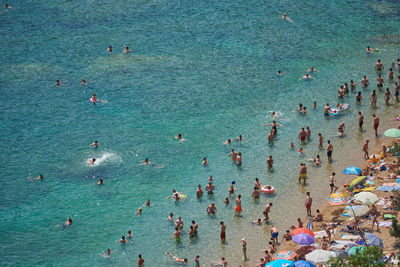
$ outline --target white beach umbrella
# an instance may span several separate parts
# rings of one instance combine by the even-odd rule
[[[379,201],[379,199],[377,195],[373,193],[369,192],[363,192],[356,194],[354,197],[354,199],[362,204],[367,205],[372,205]]]
[[[369,207],[368,207],[364,205],[360,206],[355,206],[349,209],[345,214],[346,215],[352,217],[358,217],[364,215],[370,211]]]
[[[331,258],[336,257],[336,253],[332,251],[328,251],[320,249],[317,249],[313,251],[305,256],[305,259],[310,262],[317,265],[327,263]]]

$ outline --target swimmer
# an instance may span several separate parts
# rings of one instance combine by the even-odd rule
[[[344,104],[342,104],[338,102],[336,106],[339,110],[343,110],[345,108]]]
[[[253,188],[252,196],[253,198],[258,199],[260,197],[260,193],[258,188],[256,187]]]
[[[228,157],[232,157],[231,158],[235,163],[237,158],[238,153],[232,148],[230,154],[229,152]]]
[[[230,203],[228,196],[223,202],[227,205]]]
[[[241,135],[237,136],[239,137],[232,139],[235,141],[243,141],[247,142],[249,141],[242,137],[244,136]]]
[[[299,78],[299,80],[303,80],[301,79],[308,80],[316,80],[314,78],[307,73],[305,75]]]
[[[97,185],[102,185],[103,184],[103,180],[101,177],[97,183]]]
[[[320,157],[321,156],[317,155],[315,160],[314,158],[313,161],[314,166],[319,167],[321,163]]]
[[[93,158],[89,160],[89,164],[91,165],[95,165],[94,164],[96,160],[97,159]]]
[[[198,224],[193,220],[192,219],[192,223],[194,230],[195,235],[199,234],[198,233]]]
[[[285,75],[280,71],[282,70],[278,70],[277,73],[278,77],[279,76]]]
[[[236,162],[237,166],[241,166],[243,157],[242,158],[242,154],[240,151],[237,156]]]
[[[142,210],[141,206],[140,209],[139,207],[137,213],[136,211],[137,216],[141,216]]]
[[[303,185],[305,185],[307,176],[307,168],[305,164],[303,163],[300,164],[299,176],[298,178],[299,184],[301,183],[301,179],[303,179]]]
[[[90,146],[95,147],[93,148],[97,148],[99,145],[98,141],[94,141]]]
[[[128,230],[127,234],[128,238],[132,238],[132,234],[131,230]]]
[[[210,203],[212,204],[208,206],[206,210],[208,215],[215,215],[217,213],[217,209],[214,202],[212,203]]]
[[[211,183],[210,183],[206,186],[205,190],[206,190],[208,194],[213,194],[213,192],[215,189],[214,185]]]
[[[342,99],[344,97],[344,93],[343,86],[339,86],[341,87],[338,89],[338,97]]]
[[[64,223],[64,227],[70,227],[68,226],[72,225],[72,219],[71,218],[67,218],[69,219]]]
[[[91,102],[95,103],[95,102],[99,101],[97,102],[101,102],[104,100],[102,100],[98,98],[97,98],[96,94],[93,94],[90,100],[91,100]]]
[[[394,76],[393,70],[391,67],[389,70],[388,76],[388,80],[391,81],[393,80]]]
[[[182,239],[182,234],[178,228],[177,226],[175,229],[174,236],[170,238],[170,240],[173,239],[175,239],[176,243],[181,243]]]
[[[220,221],[221,229],[220,238],[222,243],[225,243],[226,241],[226,226],[223,221]]]
[[[304,152],[301,146],[298,151],[299,156],[300,155],[304,155]]]
[[[152,165],[152,164],[149,160],[148,158],[144,158],[146,159],[140,162],[142,163],[136,164],[139,165]]]
[[[87,85],[87,83],[85,78],[82,78],[81,81],[81,85]]]
[[[30,179],[33,181],[34,180],[42,180],[44,177],[41,173],[38,177]]]
[[[378,48],[374,49],[370,48],[370,46],[367,46],[366,51],[367,55],[368,54],[375,51],[377,52],[380,50]]]
[[[170,213],[169,217],[168,218],[169,221],[172,222],[173,222],[173,213]]]
[[[235,215],[240,215],[241,211],[242,213],[241,202],[241,195],[239,194],[235,201],[236,203],[235,211]]]
[[[275,122],[277,121],[273,120],[272,123],[266,124],[263,125],[266,126],[270,126],[272,127],[272,131],[273,135],[277,135],[277,127],[282,127],[284,126]]]
[[[299,103],[299,107],[297,109],[298,112],[301,113],[302,113],[302,105],[303,107],[302,103]]]
[[[288,17],[286,13],[282,13],[284,14],[281,16],[282,19],[287,21],[293,23],[293,22],[290,17]]]
[[[368,88],[369,82],[369,81],[365,75],[364,75],[362,80],[361,81],[362,87],[366,88],[367,86]]]
[[[141,254],[139,254],[138,257],[140,259],[137,260],[138,266],[139,267],[145,266],[144,265],[144,259],[143,259]]]
[[[311,131],[308,125],[306,128],[307,140],[310,140],[311,135]]]
[[[175,139],[178,140],[179,143],[181,143],[185,141],[189,141],[186,139],[184,139],[181,133],[178,133],[176,137],[175,135]]]
[[[111,45],[107,48],[107,52],[112,53],[112,46]]]
[[[343,122],[341,122],[338,127],[338,134],[341,136],[345,135],[344,134],[345,127],[345,123]]]
[[[231,143],[231,139],[227,139],[223,144],[224,145],[232,144]]]
[[[126,47],[124,48],[123,53],[126,53],[124,54],[132,52],[132,50],[130,50],[128,46],[124,46]]]
[[[203,194],[203,189],[202,189],[200,184],[199,183],[198,188],[196,192],[196,196],[199,198],[201,198]]]
[[[357,104],[361,104],[362,99],[361,92],[362,91],[359,91],[356,96],[355,99],[356,97],[356,102]]]
[[[173,254],[167,251],[167,252],[164,253],[167,255],[168,255],[176,261],[176,262],[186,264],[188,263],[188,259],[186,258],[182,259],[173,255]]]
[[[329,103],[326,103],[325,107],[324,108],[324,115],[325,117],[329,117],[329,112],[330,108]]]
[[[151,207],[151,205],[150,200],[147,200],[143,205],[143,207],[147,207],[145,206],[150,207]]]
[[[262,222],[261,218],[258,218],[258,219],[251,222],[251,224],[255,224],[260,225],[262,224]]]
[[[378,76],[376,80],[378,89],[382,89],[384,80],[383,79],[381,76],[381,74],[378,74]]]
[[[206,157],[204,157],[202,163],[202,164],[204,167],[208,167],[208,161]]]
[[[315,71],[319,72],[321,72],[313,67],[311,67],[305,71],[308,73],[311,73]]]
[[[124,244],[128,241],[125,239],[125,236],[122,236],[120,240],[119,241],[120,243]]]
[[[268,111],[267,113],[272,115],[275,120],[277,117],[277,113],[274,111]]]
[[[382,64],[380,59],[378,59],[376,64],[375,67],[376,71],[382,71],[384,68],[383,64]]]
[[[272,170],[273,168],[273,164],[274,162],[272,158],[272,156],[271,154],[267,160],[267,162],[268,170]]]
[[[300,140],[300,143],[303,144],[304,144],[305,141],[307,137],[307,133],[304,128],[303,126],[300,131],[298,136]]]
[[[351,79],[350,84],[351,90],[355,90],[356,86],[361,82],[354,83],[353,79],[352,81]]]
[[[228,192],[231,196],[232,193],[233,195],[236,190],[236,188],[234,188],[234,183],[232,182],[228,190]]]
[[[294,144],[295,143],[291,142],[290,147],[290,149],[294,149]]]
[[[349,91],[348,85],[346,81],[343,87],[344,95],[348,95]]]
[[[212,175],[210,175],[208,179],[208,182],[212,184],[214,180]]]
[[[226,259],[223,257],[221,258],[221,262],[215,263],[211,263],[211,266],[217,266],[226,267],[228,263]]]
[[[320,149],[323,147],[323,137],[321,133],[318,133],[319,143],[319,145],[318,145]]]
[[[61,81],[57,79],[56,82],[56,84],[55,85],[59,87],[63,85]]]
[[[377,101],[377,97],[376,92],[374,89],[373,92],[371,94],[370,98],[370,102],[372,107],[376,107]]]
[[[181,220],[181,216],[179,216],[177,220],[175,222],[176,227],[179,229],[183,229],[184,223],[182,219]]]
[[[389,105],[389,101],[391,97],[393,100],[393,97],[390,91],[389,92],[389,88],[387,88],[385,92],[385,94],[384,99],[386,104]]]
[[[314,101],[312,106],[314,110],[315,109],[317,108],[317,102]]]
[[[305,115],[308,113],[306,106],[304,106],[303,109],[302,113]]]
[[[108,247],[107,251],[102,255],[108,257],[111,253],[111,249],[109,248]]]

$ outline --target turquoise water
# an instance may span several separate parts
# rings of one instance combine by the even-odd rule
[[[375,82],[374,64],[379,57],[386,67],[400,56],[400,3],[396,1],[268,1],[235,1],[223,2],[201,1],[38,1],[28,0],[9,3],[13,8],[1,14],[0,131],[1,166],[0,171],[0,215],[1,265],[66,265],[70,266],[133,265],[141,252],[148,266],[163,266],[173,264],[163,253],[168,250],[181,257],[188,257],[191,266],[195,255],[200,254],[202,264],[218,260],[223,255],[232,263],[239,263],[241,256],[240,238],[247,237],[251,266],[269,240],[269,226],[256,227],[248,222],[262,216],[264,205],[272,200],[271,224],[277,224],[281,232],[300,216],[306,216],[303,204],[305,192],[310,191],[316,200],[324,200],[329,189],[327,174],[352,163],[348,155],[362,157],[361,145],[367,137],[378,143],[371,135],[371,114],[376,111],[382,121],[400,110],[398,105],[384,106],[382,92],[378,92],[378,110],[370,109],[368,99]],[[342,101],[353,105],[352,111],[339,119],[324,120],[322,113],[323,103],[336,103],[338,86],[351,79],[360,80],[365,73],[370,80],[370,89],[362,90],[365,102],[359,107],[355,107],[354,93]],[[191,243],[186,233],[180,246],[169,240],[175,230],[166,220],[170,212],[183,217],[186,230],[192,219],[199,223],[199,238]],[[309,168],[310,179],[306,188],[296,182],[299,163],[319,152],[324,163],[321,168]],[[231,180],[236,180],[237,192],[242,194],[244,212],[241,218],[233,217],[234,206],[223,205]],[[254,177],[277,187],[277,194],[254,203],[250,198]],[[298,145],[296,137],[301,126],[311,126],[313,142],[304,147],[306,157],[302,158],[288,148],[291,141]],[[268,129],[262,125],[271,121],[269,110],[279,111],[278,122],[284,125],[272,147],[266,144]],[[316,142],[319,131],[335,145],[335,163],[327,166],[325,151],[318,152]],[[214,175],[216,190],[212,198],[195,199],[197,184],[206,186],[208,175]],[[244,159],[242,168],[234,167],[227,155],[232,147],[243,153]],[[178,204],[166,199],[174,187],[189,196],[183,203]],[[320,70],[312,82],[297,81],[311,65]],[[250,142],[223,147],[224,140],[242,134]],[[358,109],[365,114],[366,133],[359,133],[356,125]],[[227,245],[221,245],[219,239],[219,220],[227,224]],[[340,119],[346,122],[347,137],[339,139],[335,135]],[[216,202],[218,210],[216,218],[207,217],[205,209],[211,201]],[[130,229],[134,233],[131,243],[121,246],[117,241]],[[300,101],[311,111],[307,117],[299,115],[295,110]],[[137,218],[135,212],[149,198],[153,204],[152,208],[144,208],[142,216]],[[267,172],[265,161],[269,154],[273,154],[275,171]],[[136,166],[146,157],[163,168]],[[88,101],[93,93],[109,102],[93,105]],[[190,141],[179,144],[173,138],[179,131]],[[365,55],[366,45],[380,48],[379,53]],[[285,11],[295,23],[285,22],[278,17]],[[37,176],[43,172],[45,181],[31,181],[27,176]],[[135,51],[126,55],[121,54],[123,45],[127,45]],[[110,247],[113,255],[106,259],[99,255]],[[66,230],[62,226],[69,216],[74,224]],[[209,168],[200,165],[204,155],[210,160]],[[88,166],[88,158],[98,158],[98,165]],[[95,139],[102,145],[96,150],[89,146]],[[99,177],[105,178],[104,186],[95,186]],[[86,87],[79,84],[83,76],[90,82]],[[62,87],[54,86],[56,78],[64,82]],[[111,55],[105,51],[110,44],[115,48]],[[319,104],[316,111],[311,108],[313,100]],[[276,77],[278,68],[287,75]],[[393,92],[393,84],[385,83]]]

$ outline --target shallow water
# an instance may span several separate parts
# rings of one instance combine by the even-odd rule
[[[378,92],[378,110],[370,109],[368,98],[375,84],[374,64],[379,57],[387,67],[400,56],[400,50],[396,38],[400,33],[400,3],[396,1],[295,1],[233,1],[228,2],[192,1],[32,1],[10,2],[14,8],[0,15],[2,52],[0,71],[1,112],[0,135],[1,160],[0,177],[0,235],[3,265],[130,265],[141,252],[148,266],[171,264],[171,260],[162,254],[167,250],[191,261],[199,253],[204,264],[224,256],[232,263],[239,263],[241,256],[240,238],[247,236],[250,260],[255,261],[269,238],[269,226],[256,227],[248,222],[261,216],[265,203],[272,202],[271,222],[283,231],[299,216],[305,217],[304,200],[306,191],[310,191],[315,200],[325,201],[328,190],[328,174],[359,162],[362,143],[368,138],[376,142],[371,133],[373,112],[391,121],[399,105],[383,106],[383,92]],[[337,87],[347,81],[360,79],[366,74],[372,86],[362,92],[364,99],[362,106],[355,106],[354,92],[343,101],[352,105],[351,111],[339,118],[323,119],[322,109],[325,102],[337,103]],[[185,233],[181,246],[168,239],[173,233],[173,228],[166,220],[170,212],[183,217],[186,230],[193,219],[200,224],[199,239],[191,243]],[[244,212],[241,218],[233,217],[233,204],[226,207],[222,204],[232,180],[236,181],[237,193],[242,194]],[[298,165],[319,152],[323,162],[322,168],[309,167],[309,179],[307,187],[297,185]],[[276,187],[278,194],[254,202],[250,197],[255,176]],[[313,141],[304,147],[304,159],[288,147],[294,141],[298,150],[297,133],[301,126],[311,126]],[[271,122],[270,110],[280,111],[278,122],[284,125],[272,147],[267,144],[268,127],[262,125]],[[317,149],[317,132],[333,142],[335,163],[327,165],[325,152]],[[213,198],[195,199],[197,183],[205,187],[209,175],[214,175],[216,190]],[[244,159],[242,168],[233,166],[227,155],[232,147],[243,153]],[[184,202],[178,204],[166,199],[174,187],[189,196]],[[314,74],[316,81],[306,82],[297,80],[311,64],[321,71]],[[223,147],[224,140],[242,134],[250,142]],[[227,224],[227,245],[219,243],[219,220]],[[356,123],[359,109],[365,114],[366,133],[359,133]],[[132,243],[121,246],[117,241],[130,228],[134,236]],[[215,218],[207,217],[205,209],[212,200],[217,204],[218,214]],[[149,198],[154,204],[151,208],[144,208],[142,217],[135,216],[136,209]],[[336,138],[337,125],[345,120],[347,137]],[[307,117],[299,115],[295,110],[300,101],[311,111]],[[274,172],[267,172],[265,161],[270,153],[274,159]],[[163,168],[136,165],[146,157]],[[89,99],[94,92],[108,103],[90,104]],[[179,131],[190,141],[179,144],[173,138]],[[380,48],[379,53],[365,54],[366,45]],[[283,12],[288,13],[294,24],[278,19]],[[45,181],[31,181],[27,176],[37,176],[44,173]],[[124,44],[135,51],[125,56],[121,53]],[[106,259],[99,255],[109,247],[113,255]],[[211,161],[207,169],[200,165],[204,155]],[[62,225],[71,216],[74,224],[66,230]],[[98,139],[101,147],[94,149],[88,145]],[[104,186],[95,186],[99,177],[105,178]],[[79,84],[82,76],[90,82],[86,87]],[[89,167],[88,159],[97,158],[97,164]],[[56,78],[64,82],[62,87],[54,86]],[[111,55],[105,51],[110,44],[115,48]],[[285,73],[281,78],[275,75],[278,69]],[[319,103],[316,110],[311,109],[312,101]],[[393,91],[395,85],[384,83]],[[346,178],[339,174],[339,182]]]

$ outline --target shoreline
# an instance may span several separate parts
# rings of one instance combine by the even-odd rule
[[[347,221],[346,217],[339,217],[346,205],[332,206],[328,204],[328,197],[325,198],[327,202],[314,202],[314,195],[313,198],[312,214],[314,215],[317,208],[323,216],[323,223],[329,223],[334,221],[342,223],[341,227],[343,227]],[[392,121],[384,121],[380,126],[382,133],[380,137],[375,138],[374,143],[370,142],[369,151],[370,157],[372,154],[379,155],[382,151],[382,144],[385,144],[387,148],[393,146],[395,142],[399,143],[400,138],[389,138],[383,136],[384,129],[395,128],[400,127],[399,123],[394,120]],[[390,246],[394,243],[395,238],[391,236],[388,231],[390,227],[380,226],[380,231],[374,230],[370,231],[382,238],[384,246],[383,250],[385,253],[394,249]],[[291,241],[283,241],[282,237],[287,229],[291,230],[288,226],[286,229],[279,229],[280,237],[276,252],[270,255],[272,256],[278,252],[288,250],[295,251],[301,246]],[[337,193],[344,192],[352,195],[345,189],[344,185],[349,183],[357,176],[353,175],[345,175],[340,173],[336,173],[336,181],[335,185],[338,186]],[[369,163],[369,159],[367,160],[360,156],[349,161],[349,166],[357,166],[364,171]],[[374,173],[374,177],[376,177],[373,187],[375,189],[387,182],[395,182],[396,180],[377,179],[378,175],[386,175],[389,171],[381,171],[383,172]],[[373,193],[380,197],[387,197],[393,193],[391,192],[379,191],[373,190]],[[321,227],[322,222],[317,222],[313,221],[313,232],[325,230]],[[392,163],[397,157],[388,155],[383,159],[388,163]],[[366,223],[360,223],[360,228],[368,229],[371,225],[370,221]],[[309,220],[308,216],[299,216],[303,221],[305,228]],[[332,240],[336,239],[340,239],[340,232],[335,232],[332,236]],[[378,220],[379,222],[383,221],[383,216],[380,216]],[[259,253],[259,258],[264,257],[263,253]],[[386,143],[382,138],[389,139]],[[305,212],[304,203],[302,206]],[[386,220],[387,222],[391,222],[391,220]],[[252,266],[246,264],[243,266]],[[342,176],[340,180],[338,176]],[[254,261],[254,263],[258,263],[258,261]],[[398,214],[396,217],[399,218]]]

